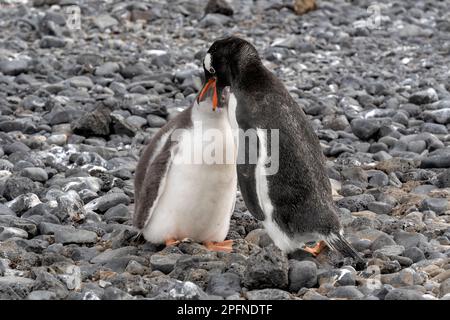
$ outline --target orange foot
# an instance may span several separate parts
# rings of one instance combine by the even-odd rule
[[[233,240],[226,240],[222,242],[216,242],[206,241],[203,243],[205,247],[209,250],[214,251],[229,252],[227,253],[232,252],[232,250]]]
[[[180,241],[173,238],[170,238],[165,240],[165,245],[168,246],[175,246],[179,244],[180,242]]]
[[[303,248],[303,250],[308,252],[312,254],[312,255],[316,257],[318,255],[319,255],[322,250],[326,247],[326,243],[323,241],[319,241],[313,248],[305,246],[305,248]]]

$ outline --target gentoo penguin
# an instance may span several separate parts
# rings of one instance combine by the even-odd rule
[[[224,89],[220,97],[213,95],[217,92],[211,80],[205,86],[192,106],[186,109],[160,129],[151,140],[139,159],[135,175],[135,212],[132,221],[147,241],[154,243],[176,244],[185,239],[201,242],[211,251],[232,251],[232,240],[223,241],[228,232],[231,215],[234,209],[237,185],[236,160],[237,151],[229,121],[227,109],[229,94]],[[221,108],[217,108],[219,101]]]
[[[284,86],[262,63],[255,48],[247,41],[234,37],[229,37],[213,43],[204,58],[205,69],[210,71],[206,78],[215,82],[216,91],[215,95],[220,95],[224,87],[231,86],[231,93],[237,101],[235,117],[239,128],[245,132],[253,131],[257,137],[257,161],[250,162],[249,154],[253,146],[245,142],[240,134],[238,159],[244,159],[239,153],[245,152],[245,161],[237,163],[238,180],[241,192],[248,209],[257,219],[262,220],[269,235],[280,249],[288,253],[301,248],[317,255],[326,244],[332,249],[353,258],[360,264],[364,261],[345,239],[336,212],[332,197],[331,185],[325,169],[324,158],[319,141],[305,115]],[[278,172],[267,173],[267,165],[272,156],[268,151],[272,149],[272,133],[273,129],[278,130]],[[306,242],[320,240],[314,248],[303,246]]]

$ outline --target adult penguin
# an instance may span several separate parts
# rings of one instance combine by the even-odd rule
[[[232,95],[237,101],[235,116],[238,126],[247,134],[239,138],[239,152],[245,155],[244,164],[239,161],[237,166],[239,186],[248,209],[257,219],[262,220],[267,232],[277,246],[286,252],[291,252],[302,248],[316,256],[326,244],[332,249],[353,258],[359,263],[363,262],[362,258],[343,236],[343,230],[338,219],[332,197],[331,185],[325,169],[325,162],[318,138],[315,134],[303,111],[290,95],[280,80],[263,65],[256,50],[248,41],[235,37],[230,37],[214,42],[205,56],[204,63],[208,80],[214,82],[217,96],[226,86],[231,86]],[[269,174],[267,163],[275,158],[273,154],[269,154],[269,150],[278,151],[278,172]],[[248,132],[253,132],[257,137],[256,146],[247,143],[242,137],[248,137]],[[271,132],[275,129],[279,130],[278,141],[273,140]],[[312,248],[304,246],[309,241],[318,241],[316,246]],[[251,155],[256,147],[257,160],[251,162]],[[277,143],[279,148],[273,148],[273,143]],[[244,159],[241,154],[238,159]]]
[[[135,174],[135,212],[133,216],[133,222],[147,241],[154,243],[176,244],[186,239],[202,242],[209,250],[231,252],[233,242],[230,240],[224,241],[229,229],[231,215],[234,209],[237,185],[236,164],[236,146],[229,120],[227,107],[229,95],[227,91],[221,90],[221,96],[216,96],[214,85],[211,80],[205,86],[192,106],[186,109],[157,132],[146,147],[139,160]],[[217,108],[220,101],[221,108]]]

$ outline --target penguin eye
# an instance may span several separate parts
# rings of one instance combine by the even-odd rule
[[[209,72],[212,74],[215,74],[216,71],[215,70],[212,66],[209,68]]]

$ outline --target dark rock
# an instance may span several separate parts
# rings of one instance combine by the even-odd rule
[[[437,94],[435,90],[432,88],[430,88],[425,90],[416,92],[412,94],[409,98],[409,102],[413,103],[417,105],[421,105],[430,103],[435,102],[439,99]]]
[[[176,263],[180,258],[183,255],[177,254],[168,254],[164,255],[160,254],[155,254],[150,257],[150,264],[154,270],[159,270],[162,272],[167,274],[173,271],[174,268]]]
[[[448,208],[448,200],[445,198],[428,198],[423,200],[420,207],[421,211],[429,210],[433,211],[437,214],[439,215],[444,213]]]
[[[67,42],[63,39],[53,36],[45,36],[41,39],[40,44],[40,48],[48,49],[51,48],[61,48],[65,47],[66,43]]]
[[[310,261],[305,261],[289,260],[289,290],[295,292],[305,287],[310,288],[315,286],[317,282],[317,269],[316,264]]]
[[[25,298],[29,293],[32,289],[34,284],[34,280],[28,278],[13,276],[4,276],[0,278],[0,298],[9,300],[13,299],[14,300],[20,300]]]
[[[124,193],[118,192],[113,192],[105,194],[105,195],[93,200],[87,204],[86,203],[85,209],[88,210],[97,210],[101,212],[104,212],[111,208],[116,206],[120,204],[123,204],[128,205],[130,202],[130,198],[126,195]]]
[[[328,295],[328,297],[332,298],[343,299],[361,299],[365,296],[354,286],[341,286],[332,290]]]
[[[263,290],[258,290],[248,291],[246,294],[247,299],[250,300],[288,300],[292,299],[289,293],[285,291],[278,289],[261,289]]]
[[[21,175],[25,177],[29,178],[34,181],[43,182],[47,181],[48,179],[48,174],[44,169],[35,167],[28,167],[30,168],[25,168],[21,171]]]
[[[407,248],[403,253],[403,256],[410,258],[414,264],[415,263],[421,261],[425,259],[425,256],[422,250],[418,248],[414,247],[409,247],[411,248]]]
[[[450,187],[450,169],[446,169],[445,171],[441,173],[437,176],[437,180],[436,185],[440,188],[446,188]]]
[[[4,190],[2,195],[8,200],[12,200],[21,195],[27,193],[38,193],[38,188],[31,179],[24,177],[11,177],[6,181]]]
[[[12,60],[10,61],[4,60],[0,62],[0,72],[4,74],[5,75],[16,76],[22,73],[24,73],[28,71],[29,65],[29,60],[23,59],[15,59],[17,60]]]
[[[211,295],[221,296],[225,298],[236,293],[240,293],[241,289],[240,281],[241,281],[239,276],[231,272],[227,272],[222,274],[214,275],[209,279],[207,288],[205,292]]]
[[[53,292],[46,290],[37,290],[32,292],[25,298],[28,300],[56,300],[56,294]]]
[[[337,206],[340,207],[345,208],[353,212],[361,211],[367,209],[369,203],[373,202],[376,200],[375,199],[372,195],[368,194],[360,194],[362,195],[358,195],[346,197],[337,201]]]
[[[55,242],[57,243],[68,244],[72,243],[81,244],[86,244],[95,243],[97,240],[97,234],[94,232],[89,231],[85,230],[71,230],[67,229],[63,231],[59,230],[54,232],[54,236],[55,234]]]
[[[387,203],[375,201],[368,204],[368,210],[369,210],[378,214],[383,214],[387,215],[392,212],[393,207],[392,205]]]
[[[105,136],[109,135],[110,131],[111,119],[110,115],[111,111],[107,107],[99,106],[92,112],[86,114],[80,118],[73,124],[72,128],[75,134],[79,134],[85,136]]]
[[[131,247],[124,247],[116,249],[111,250],[107,250],[101,253],[90,260],[91,263],[100,264],[104,264],[109,262],[110,260],[130,255],[133,255],[137,253],[137,247],[133,247],[129,246]]]
[[[369,119],[355,119],[351,121],[351,127],[354,134],[359,138],[363,140],[368,140],[373,137],[377,134],[381,126],[379,122],[377,120]]]
[[[373,241],[371,246],[371,250],[374,251],[380,249],[387,246],[396,245],[396,243],[391,237],[386,234],[382,234]]]
[[[250,289],[277,288],[285,288],[288,284],[288,273],[289,265],[286,257],[276,246],[272,245],[267,247],[266,247],[261,250],[251,254],[247,261],[244,282],[246,287]]]
[[[416,291],[412,290],[404,289],[395,289],[391,291],[385,296],[385,300],[424,300],[424,299],[421,294]]]

